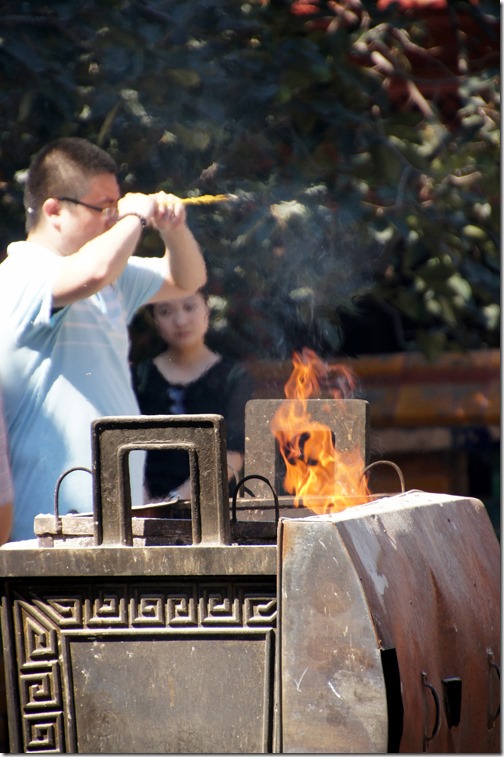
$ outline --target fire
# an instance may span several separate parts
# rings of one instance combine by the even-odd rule
[[[307,399],[321,397],[320,382],[329,379],[331,373],[335,374],[331,381],[339,386],[331,391],[335,399],[347,399],[356,385],[351,371],[343,365],[326,366],[313,351],[306,348],[300,354],[295,353],[293,357],[293,371],[285,386],[285,394],[288,401],[281,404],[272,420],[271,428],[286,466],[284,485],[286,492],[295,495],[295,506],[302,504],[317,513],[335,512],[367,501],[369,490],[364,475],[364,462],[358,446],[351,450],[339,451],[335,449],[332,431],[328,426],[313,420],[307,409]]]

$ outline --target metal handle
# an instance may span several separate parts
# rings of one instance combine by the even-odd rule
[[[421,676],[423,686],[431,691],[435,706],[435,721],[433,729],[429,737],[424,731],[423,747],[423,751],[426,751],[429,744],[437,735],[439,732],[441,723],[440,720],[440,701],[439,696],[434,686],[428,681],[428,677],[426,673],[422,671]]]
[[[92,425],[92,435],[94,522],[95,544],[132,546],[131,498],[128,459],[130,453],[136,450],[157,450],[182,449],[188,453],[190,466],[192,532],[193,544],[230,544],[229,496],[227,477],[225,421],[221,415],[186,415],[158,416],[106,417],[95,420]]]
[[[489,667],[490,685],[490,695],[492,691],[491,680],[492,670],[495,670],[500,683],[500,666],[494,662],[494,656],[492,650],[487,650],[487,658]],[[492,728],[496,720],[500,714],[500,702],[494,715],[489,714],[488,723],[488,729]]]
[[[60,475],[57,481],[54,494],[54,505],[55,527],[56,534],[61,536],[62,530],[62,526],[59,514],[59,493],[62,482],[67,475],[75,471],[85,471],[92,475],[92,472],[89,468],[81,466],[76,466],[70,468]]]
[[[268,478],[259,474],[250,474],[240,479],[237,484],[232,499],[232,522],[234,525],[237,521],[236,512],[237,514],[237,499],[238,491],[246,481],[253,479],[261,480],[268,485],[273,495],[275,510],[275,524],[278,525],[280,514],[279,499],[275,490]]]
[[[395,463],[391,461],[385,460],[377,460],[367,465],[364,469],[361,478],[365,476],[367,472],[378,465],[388,465],[394,468],[398,475],[400,483],[401,489],[401,493],[405,493],[405,482],[403,474],[399,466]]]

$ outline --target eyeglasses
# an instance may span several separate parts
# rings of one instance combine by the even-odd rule
[[[117,202],[112,205],[104,208],[90,204],[74,198],[64,196],[55,198],[59,201],[69,202],[77,205],[81,205],[91,210],[101,213],[105,220],[110,221],[108,220],[116,221],[118,216]]]

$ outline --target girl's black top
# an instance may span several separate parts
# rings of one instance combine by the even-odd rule
[[[222,358],[198,378],[187,384],[171,384],[160,372],[151,360],[140,363],[132,368],[133,385],[142,414],[218,414],[224,416],[227,435],[227,451],[244,452],[245,403],[252,398],[253,386],[252,378],[241,363],[227,357]],[[189,456],[184,450],[148,450],[145,471],[145,483],[152,498],[165,498],[189,478]]]

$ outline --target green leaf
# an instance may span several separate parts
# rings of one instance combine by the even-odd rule
[[[198,86],[201,82],[201,78],[198,72],[193,69],[185,68],[187,69],[167,69],[166,74],[174,83],[180,86],[189,88]]]
[[[478,226],[472,224],[468,224],[463,227],[463,232],[466,237],[473,240],[480,241],[485,239],[487,235],[484,229]]]

